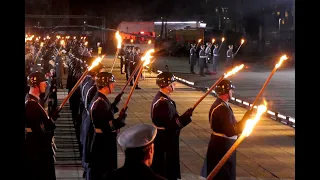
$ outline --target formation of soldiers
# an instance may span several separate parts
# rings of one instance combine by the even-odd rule
[[[198,60],[197,57],[197,53],[196,55],[197,49],[196,44],[191,44],[190,53],[190,58],[189,62],[190,66],[190,73],[192,74],[196,74],[194,71],[194,67],[198,61],[199,69],[199,75],[204,77],[206,73],[207,74],[216,74],[220,59],[219,46],[218,44],[214,44],[214,46],[211,42],[207,42],[206,45],[200,45],[199,58]],[[229,45],[226,54],[226,62],[225,66],[229,68],[229,67],[233,67],[233,63],[232,59],[234,58],[233,49],[233,45]],[[213,64],[212,65],[213,72],[209,72],[209,64]]]
[[[91,65],[94,59],[87,48],[84,39],[61,38],[47,41],[45,45],[35,41],[28,41],[29,53],[31,53],[26,60],[28,89],[26,93],[26,160],[28,170],[27,179],[56,179],[54,163],[55,148],[54,137],[55,121],[59,120],[59,114],[56,95],[52,97],[57,92],[59,84],[55,80],[58,70],[55,66],[65,64],[68,69],[67,88],[70,92],[89,65]],[[120,129],[126,125],[127,107],[119,110],[118,105],[122,98],[123,92],[119,93],[113,101],[107,95],[113,93],[116,77],[111,73],[101,63],[90,70],[88,74],[69,99],[72,115],[84,171],[83,176],[86,180],[119,179],[109,174],[117,169],[117,136]],[[181,179],[179,152],[179,141],[180,131],[192,121],[193,108],[187,109],[183,114],[179,115],[175,102],[170,96],[175,90],[175,76],[169,72],[164,72],[157,76],[156,83],[159,89],[150,106],[151,110],[151,120],[157,131],[155,138],[151,138],[150,142],[140,143],[143,152],[150,151],[148,163],[144,162],[145,157],[134,163],[132,157],[141,155],[136,150],[132,150],[131,155],[126,156],[125,165],[133,168],[143,166],[141,173],[146,177],[152,173],[157,173],[156,179],[167,179],[172,180]],[[209,114],[209,122],[213,133],[209,144],[207,156],[201,175],[206,177],[236,139],[237,134],[241,133],[243,122],[237,124],[228,101],[232,96],[234,87],[230,80],[223,80],[215,89],[219,97],[213,104]],[[121,74],[126,74],[126,79],[129,80],[129,76],[134,75],[133,81],[129,83],[132,87],[134,79],[141,78],[132,73],[141,60],[139,47],[122,47],[118,55],[121,62]],[[232,158],[228,164],[219,172],[217,179],[235,179],[235,158]],[[207,61],[206,53],[202,45],[199,58]],[[37,52],[40,52],[40,65],[31,62],[37,61]],[[57,61],[57,56],[65,56],[64,60]],[[51,98],[54,103],[48,104],[47,97]],[[201,62],[201,66],[205,66],[206,62]],[[135,147],[133,140],[130,147]],[[124,137],[123,142],[130,137]],[[135,89],[141,89],[138,85]],[[114,115],[119,112],[118,117]],[[153,158],[149,159],[151,153]],[[44,66],[48,63],[49,67]]]

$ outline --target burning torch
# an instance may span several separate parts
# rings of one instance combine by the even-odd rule
[[[87,40],[84,44],[84,47],[82,52],[81,55],[83,55],[83,54],[87,48],[88,43]]]
[[[245,138],[249,136],[257,122],[259,121],[262,114],[266,112],[267,109],[265,105],[260,105],[259,107],[258,105],[256,116],[255,115],[254,119],[248,119],[246,122],[245,128],[241,135],[240,136],[231,147],[219,162],[207,177],[207,180],[210,180],[214,178],[221,168],[226,162],[236,149],[241,143]]]
[[[154,52],[154,49],[150,49],[150,51],[149,49],[141,59],[141,60],[145,62],[142,65],[139,69],[137,76],[128,96],[127,100],[124,105],[123,109],[126,109],[128,104],[130,100],[134,90],[138,82],[139,78],[141,75],[143,68],[150,63],[150,59],[154,56],[150,56],[152,55],[150,54]]]
[[[89,72],[91,70],[100,63],[104,56],[100,57],[99,57],[95,59],[89,67],[82,75],[72,89],[59,107],[57,111],[60,112],[62,108],[66,103],[69,98],[71,97],[74,92],[78,87],[83,80]]]
[[[194,110],[204,98],[211,92],[212,92],[212,91],[223,79],[235,74],[236,73],[241,70],[244,66],[244,64],[242,64],[240,65],[235,67],[230,71],[222,75],[211,87],[194,105],[193,108]]]
[[[257,102],[264,91],[266,87],[276,71],[282,64],[283,61],[288,59],[289,58],[285,55],[283,55],[282,57],[281,55],[279,62],[277,63],[267,79],[266,80],[259,92],[254,101],[250,109],[245,113],[244,117],[246,117],[250,116],[251,112],[254,107],[255,105],[256,107]]]
[[[218,50],[218,52],[219,52],[222,45],[225,40],[224,36],[223,38],[222,36],[222,41]]]
[[[199,44],[202,40],[203,39],[199,39],[197,45],[196,46],[196,50]]]
[[[122,39],[120,33],[119,35],[119,31],[118,30],[115,34],[117,41],[117,49],[114,59],[112,67],[110,73],[112,73],[115,63],[117,57],[120,49],[121,47]]]
[[[212,45],[215,41],[215,40],[213,37],[212,41]]]
[[[242,45],[245,41],[244,39],[241,39],[241,43],[237,50],[233,56],[233,59],[237,54]]]
[[[34,64],[36,64],[36,62],[41,51],[44,44],[42,41],[40,44],[40,49],[38,51],[34,61]]]

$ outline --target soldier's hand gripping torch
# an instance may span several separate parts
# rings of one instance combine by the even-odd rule
[[[254,118],[255,119],[248,119],[246,122],[245,128],[241,135],[240,136],[231,147],[219,162],[207,177],[207,180],[210,180],[214,178],[221,168],[226,162],[237,148],[245,138],[249,136],[257,122],[259,121],[262,114],[266,112],[266,109],[267,111],[266,105],[261,105],[257,108],[257,112]]]
[[[72,95],[76,89],[77,89],[80,84],[84,79],[89,72],[91,70],[100,63],[104,56],[96,58],[92,63],[91,66],[89,66],[79,79],[72,89],[59,107],[57,111],[57,113],[59,113],[64,105],[65,105],[68,100]]]
[[[213,90],[223,79],[235,74],[236,73],[241,70],[244,66],[244,64],[240,64],[242,65],[237,66],[230,71],[222,75],[211,87],[194,105],[193,108],[194,110],[206,96],[213,91]]]
[[[141,67],[139,69],[137,76],[133,85],[126,101],[124,105],[123,109],[127,109],[126,108],[130,100],[134,90],[138,82],[139,78],[141,75],[143,68],[150,63],[150,59],[154,56],[150,56],[152,55],[150,54],[154,52],[154,49],[150,49],[150,51],[149,49],[141,59],[142,62],[143,60],[143,63]]]
[[[120,49],[121,47],[122,39],[120,33],[119,35],[119,31],[118,30],[115,34],[117,41],[117,50],[114,57],[112,68],[111,67],[110,73],[112,73],[115,63],[116,60]]]
[[[277,63],[267,79],[266,80],[256,97],[249,110],[245,113],[244,117],[247,117],[244,119],[248,119],[250,117],[254,107],[255,107],[260,97],[264,91],[266,87],[276,71],[282,64],[283,61],[288,59],[289,58],[285,55],[283,55],[282,57],[281,55],[279,62]]]
[[[222,41],[218,49],[218,53],[219,52],[221,47],[222,47],[222,45],[225,40],[224,36],[223,38],[222,36]]]

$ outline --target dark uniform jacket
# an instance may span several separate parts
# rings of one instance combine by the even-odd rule
[[[25,160],[26,175],[26,179],[41,180],[45,179],[52,180],[56,180],[53,153],[51,142],[52,142],[52,134],[55,127],[53,121],[49,117],[44,109],[40,104],[38,99],[34,96],[30,94],[26,94],[25,109],[26,120],[25,125],[26,129],[25,148],[25,154],[26,162]]]
[[[139,162],[131,163],[125,162],[124,166],[118,169],[106,174],[104,177],[104,180],[127,180],[131,179],[136,180],[164,180],[166,179],[154,173],[148,166],[144,164]]]
[[[96,87],[95,82],[92,78],[88,76],[83,82],[84,84],[82,88],[82,96],[84,107],[84,109],[82,113],[82,123],[80,141],[83,147],[82,151],[83,157],[83,163],[88,163],[89,161],[89,157],[91,145],[91,141],[93,136],[93,125],[89,115],[90,110],[89,107],[90,103],[95,95],[97,91]]]
[[[200,48],[199,55],[199,66],[204,68],[205,66],[206,68],[206,63],[207,57],[205,53],[205,50],[201,49]]]
[[[196,58],[197,60],[196,55],[196,49],[195,48],[191,48],[190,51],[190,59],[189,64],[194,65],[196,64]]]
[[[226,60],[229,61],[233,59],[233,51],[234,50],[231,49],[227,50],[227,55]]]
[[[180,178],[181,176],[180,170],[179,147],[179,139],[180,131],[183,127],[182,122],[187,121],[191,119],[185,119],[180,116],[179,115],[176,109],[176,105],[174,101],[163,93],[159,91],[154,98],[152,103],[151,110],[151,115],[153,124],[158,128],[158,132],[154,141],[154,155],[153,162],[151,166],[154,172],[164,177],[169,179]]]
[[[117,130],[124,126],[124,123],[122,126],[118,126],[117,121],[119,120],[114,119],[114,115],[118,110],[114,103],[111,104],[107,97],[103,94],[98,91],[90,104],[90,118],[93,124],[94,132],[93,138],[91,143],[90,156],[91,178],[94,179],[98,178],[102,178],[103,174],[111,171],[117,169],[117,144],[116,140],[117,134]]]
[[[238,127],[242,127],[243,121],[237,122],[230,106],[218,97],[211,107],[209,113],[209,120],[210,126],[213,132],[211,135],[210,141],[208,145],[207,153],[202,170],[201,176],[207,177],[214,168],[237,139],[237,135],[243,131]],[[214,180],[236,180],[236,153],[234,152],[217,174],[214,178]]]

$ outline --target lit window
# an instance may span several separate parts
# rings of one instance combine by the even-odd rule
[[[280,15],[280,12],[277,12],[277,15]]]
[[[285,22],[283,18],[282,23],[283,25]]]
[[[285,13],[285,17],[288,17],[288,12],[286,11]]]

